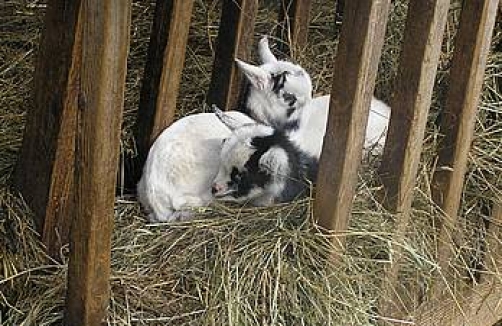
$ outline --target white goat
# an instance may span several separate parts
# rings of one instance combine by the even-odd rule
[[[137,187],[139,200],[149,214],[149,221],[168,221],[188,219],[192,215],[190,208],[204,206],[212,202],[211,184],[219,169],[221,144],[231,133],[212,112],[191,115],[178,120],[162,132],[151,148],[145,164],[142,177]],[[316,157],[320,155],[327,117],[329,96],[311,100],[312,86],[310,78],[303,68],[290,62],[276,60],[268,46],[266,38],[260,41],[258,50],[264,65],[257,67],[237,60],[237,64],[250,82],[250,86],[241,109],[255,119],[278,129],[287,131],[290,138],[305,152]],[[240,123],[254,123],[252,119],[238,112],[227,113]],[[381,135],[372,125],[371,115],[368,130],[376,130],[371,134]]]
[[[289,138],[287,132],[261,124],[244,124],[218,110],[215,110],[221,121],[232,131],[232,135],[224,142],[221,152],[221,165],[212,187],[212,191],[215,197],[222,200],[244,203],[250,203],[257,206],[265,206],[281,202],[287,202],[309,193],[310,186],[315,180],[317,173],[317,159],[300,150]]]
[[[220,164],[220,153],[222,141],[230,135],[231,131],[223,125],[213,113],[205,113],[191,115],[180,119],[164,130],[154,143],[150,150],[144,167],[143,174],[137,186],[138,198],[149,215],[148,219],[153,222],[160,221],[186,220],[192,216],[191,208],[208,205],[213,198],[211,194],[211,184],[218,171]],[[268,68],[273,83],[261,85],[259,79],[254,82],[257,87],[251,88],[244,102],[245,112],[253,116],[258,116],[279,126],[287,125],[286,116],[292,118],[299,116],[304,105],[310,103],[312,90],[310,78],[303,68],[286,61],[279,61],[271,64]],[[240,112],[228,112],[235,120],[244,123],[254,123],[255,121]],[[278,115],[284,105],[288,106],[293,101],[298,109],[284,116]],[[283,77],[287,74],[287,80]],[[247,78],[253,78],[252,74]],[[245,63],[240,62],[244,67]]]
[[[237,60],[238,67],[243,72],[250,84],[246,99],[248,107],[242,110],[248,114],[256,120],[279,129],[289,130],[291,139],[303,150],[316,157],[320,156],[326,128],[329,109],[330,95],[311,98],[312,88],[310,77],[300,66],[284,61],[277,60],[270,49],[267,38],[263,37],[260,41],[258,47],[258,52],[262,65],[256,66]],[[383,148],[390,115],[390,107],[383,102],[373,97],[371,102],[364,144],[365,151],[374,148],[378,150]]]
[[[187,116],[178,120],[162,132],[151,147],[144,167],[142,176],[137,186],[138,199],[149,214],[148,219],[152,222],[160,222],[189,219],[192,214],[190,208],[208,205],[212,201],[211,184],[217,173],[220,165],[220,153],[223,140],[231,135],[230,130],[222,124],[213,113],[201,113]],[[242,113],[234,111],[227,113],[237,121],[252,123],[255,122]]]

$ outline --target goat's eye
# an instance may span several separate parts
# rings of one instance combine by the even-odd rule
[[[235,167],[233,167],[231,171],[230,177],[232,182],[237,183],[241,180],[241,176],[237,168]]]
[[[283,72],[276,74],[271,74],[272,82],[272,91],[277,94],[284,88],[284,85],[286,81],[286,76],[290,73],[287,71],[283,71]]]
[[[222,144],[223,145],[228,139],[229,138],[226,138],[222,139],[221,145]]]
[[[293,106],[296,102],[297,101],[297,97],[293,94],[292,93],[284,92],[282,96],[285,102],[288,103],[289,106]]]

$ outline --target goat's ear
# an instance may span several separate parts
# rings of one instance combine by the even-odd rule
[[[261,157],[258,164],[260,170],[266,172],[267,174],[279,176],[285,176],[289,173],[288,169],[288,156],[285,150],[281,148],[277,147],[272,147],[266,151]]]
[[[263,36],[265,37],[262,37],[258,44],[258,54],[260,59],[262,63],[274,63],[278,61],[277,59],[271,51],[269,45],[268,39],[267,36]]]
[[[212,108],[212,109],[215,114],[221,122],[225,125],[232,131],[239,127],[243,125],[243,123],[225,113],[214,104],[213,103]]]
[[[236,58],[235,60],[239,69],[243,72],[246,77],[254,87],[260,90],[265,90],[271,83],[271,75],[261,68],[244,62]]]

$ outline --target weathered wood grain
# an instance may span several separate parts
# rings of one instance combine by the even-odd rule
[[[463,298],[454,298],[449,294],[445,294],[436,301],[427,304],[423,306],[423,311],[418,311],[418,316],[415,322],[416,326],[434,326],[438,325],[445,326],[492,326],[502,319],[502,307],[501,303],[502,299],[502,287],[499,281],[495,282],[488,282],[478,285],[473,289]]]
[[[133,185],[137,184],[141,174],[141,169],[148,154],[149,148],[160,133],[173,122],[175,116],[177,99],[184,63],[189,29],[192,14],[193,0],[157,0],[155,10],[154,21],[150,39],[147,60],[140,97],[138,114],[134,131],[138,153],[137,159],[134,163],[135,168],[130,171]]]
[[[233,59],[238,58],[242,60],[247,60],[249,56],[249,49],[253,41],[254,24],[258,6],[258,0],[224,0],[218,35],[216,45],[215,56],[209,90],[207,96],[207,103],[210,105],[214,104],[223,109],[235,109],[238,101],[242,78]]]
[[[415,325],[420,326],[433,326],[437,325],[446,326],[492,326],[502,320],[502,282],[498,274],[486,275],[480,279],[480,283],[468,290],[466,294],[454,298],[449,292],[445,293],[429,302],[423,304],[418,311]],[[492,216],[487,233],[489,255],[486,256],[484,264],[491,273],[499,273],[502,268],[502,234],[501,230],[502,220],[502,203],[494,203]]]
[[[109,287],[111,243],[114,215],[114,202],[124,96],[127,57],[129,45],[131,2],[122,0],[83,0],[81,21],[83,30],[81,91],[79,95],[79,103],[77,117],[76,164],[75,177],[75,200],[74,219],[72,224],[68,273],[68,286],[66,302],[65,325],[71,326],[78,325],[96,326],[104,323],[109,297]]]
[[[13,183],[23,196],[29,207],[33,210],[37,229],[50,255],[56,257],[61,246],[67,242],[70,222],[69,217],[72,203],[71,199],[73,186],[75,130],[80,63],[79,42],[80,36],[78,18],[82,1],[49,0],[47,7],[35,72],[32,99],[28,110],[22,146],[13,177]]]
[[[321,156],[314,210],[314,217],[320,226],[330,231],[338,232],[344,232],[347,228],[350,216],[357,178],[357,171],[361,160],[363,143],[370,103],[374,88],[377,69],[383,44],[390,1],[386,0],[347,1],[338,50],[334,67],[335,72],[331,94],[330,109],[326,133]],[[343,238],[334,243],[343,251]]]
[[[465,2],[461,13],[459,30],[455,42],[455,48],[450,77],[450,84],[447,96],[446,105],[443,112],[439,132],[445,136],[441,142],[436,170],[433,178],[432,187],[434,200],[443,210],[447,223],[438,223],[440,230],[438,252],[438,264],[442,270],[446,271],[451,253],[451,246],[450,233],[456,222],[464,184],[464,176],[467,166],[468,155],[472,141],[477,110],[484,78],[484,73],[496,16],[498,0],[471,0]]]
[[[411,0],[409,4],[403,44],[393,97],[391,101],[392,112],[387,139],[380,169],[380,174],[386,193],[384,203],[388,208],[396,214],[396,221],[394,243],[398,244],[402,243],[409,221],[412,201],[424,135],[441,46],[450,0]],[[383,293],[379,307],[380,314],[386,317],[395,317],[400,318],[408,315],[418,299],[418,291],[406,291],[398,281],[398,277],[401,260],[401,246],[393,245],[391,249],[393,256],[393,263],[387,271],[387,282],[383,287]],[[410,293],[414,297],[409,297],[406,293]]]
[[[502,268],[502,201],[498,202],[493,202],[491,220],[489,221],[486,241],[485,256],[483,259],[484,273],[482,273],[479,282],[481,283],[492,280],[494,281],[498,278]]]
[[[312,2],[311,0],[282,0],[280,5],[279,16],[279,38],[285,42],[278,43],[281,45],[280,50],[286,54],[291,55],[291,51],[290,44],[293,48],[302,49],[307,43],[308,30],[310,21],[310,14]]]

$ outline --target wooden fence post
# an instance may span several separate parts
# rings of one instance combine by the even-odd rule
[[[34,212],[36,225],[49,254],[56,257],[62,244],[67,243],[70,222],[69,217],[72,204],[71,200],[74,172],[74,164],[75,127],[80,63],[80,35],[78,19],[81,6],[81,0],[50,0],[47,7],[33,84],[34,89],[30,107],[28,111],[23,141],[13,178],[14,185],[20,191],[28,205]]]
[[[207,97],[207,103],[210,105],[215,104],[223,109],[235,109],[237,104],[242,80],[242,76],[238,73],[234,58],[238,58],[244,60],[248,60],[249,49],[253,41],[254,22],[258,7],[258,0],[224,0],[217,41],[214,61],[210,85]]]
[[[455,225],[460,204],[469,152],[473,136],[477,109],[483,83],[483,79],[497,11],[498,0],[466,0],[462,9],[459,29],[457,34],[450,78],[450,84],[447,96],[446,106],[442,114],[440,133],[444,135],[439,152],[439,156],[437,166],[432,183],[434,200],[442,209],[448,223],[439,223],[439,242],[437,260],[442,274],[446,273],[451,252],[450,227]]]
[[[414,188],[417,174],[422,146],[440,52],[444,29],[446,24],[450,0],[411,0],[409,4],[403,45],[396,83],[396,88],[391,103],[392,111],[389,129],[380,169],[380,174],[386,193],[385,204],[392,211],[396,213],[396,229],[393,243],[402,243],[409,221]],[[383,285],[383,293],[379,307],[380,314],[389,317],[403,317],[409,313],[408,308],[417,298],[410,298],[405,295],[406,291],[398,283],[398,276],[401,259],[401,246],[393,245],[391,249],[394,257],[392,266],[387,270],[386,284]]]
[[[193,0],[157,0],[155,10],[154,22],[150,38],[147,61],[144,74],[136,123],[134,131],[138,152],[138,158],[134,163],[134,168],[130,170],[132,182],[135,186],[141,175],[141,170],[147,157],[150,146],[160,133],[173,122],[175,116],[177,97],[183,69],[193,5]]]
[[[308,30],[310,20],[311,0],[282,0],[281,2],[279,14],[279,38],[284,41],[281,44],[280,50],[288,55],[291,55],[291,45],[294,48],[301,48],[305,46],[307,42]]]
[[[81,89],[77,117],[75,210],[74,220],[72,224],[68,273],[68,286],[66,303],[65,326],[84,325],[94,326],[103,324],[109,299],[109,286],[111,243],[114,215],[114,202],[124,95],[127,57],[129,46],[131,4],[130,0],[83,0],[81,21],[83,32]]]
[[[390,0],[347,1],[342,27],[340,41],[334,67],[335,71],[331,96],[330,109],[326,133],[321,156],[314,210],[314,217],[319,225],[328,230],[338,232],[344,232],[348,225],[357,179],[357,171],[360,164],[370,102],[373,94],[377,69],[384,40],[385,29],[389,11]],[[343,250],[343,239],[339,239],[335,244],[339,250]]]

